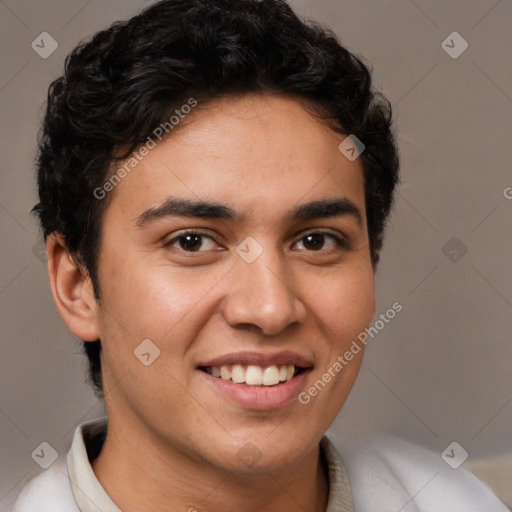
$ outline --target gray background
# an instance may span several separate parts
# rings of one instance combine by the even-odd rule
[[[405,307],[371,342],[355,389],[333,427],[339,432],[364,426],[381,428],[440,452],[452,441],[458,441],[471,455],[463,467],[478,467],[484,477],[494,472],[491,482],[505,499],[512,499],[503,483],[512,488],[512,347],[511,338],[512,281],[510,270],[512,247],[512,200],[505,198],[504,189],[511,187],[512,49],[511,38],[512,4],[510,0],[451,1],[391,0],[300,0],[293,3],[299,13],[329,24],[340,36],[344,44],[373,63],[375,79],[394,105],[402,162],[402,182],[377,276],[377,312],[383,312],[397,300]],[[81,39],[117,20],[129,17],[151,2],[132,0],[101,1],[97,0],[6,0],[0,2],[0,103],[1,109],[0,240],[0,316],[2,329],[0,385],[0,508],[8,509],[24,482],[40,470],[30,455],[42,441],[48,442],[62,455],[68,450],[74,428],[81,422],[104,414],[102,405],[85,384],[85,362],[79,342],[68,332],[55,311],[47,281],[45,263],[38,256],[38,229],[28,212],[35,202],[33,163],[36,135],[48,84],[61,73],[64,57]],[[440,45],[455,30],[467,41],[469,48],[455,60]],[[45,30],[58,42],[58,49],[45,60],[30,45]]]

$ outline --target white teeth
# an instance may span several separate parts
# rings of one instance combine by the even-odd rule
[[[231,371],[229,367],[225,366],[221,366],[220,369],[220,377],[224,380],[230,380],[231,378]],[[212,367],[212,374],[213,376],[213,372],[215,367]]]
[[[263,381],[263,372],[261,367],[253,365],[249,365],[246,370],[245,383],[248,385],[262,385]]]
[[[232,366],[231,378],[233,382],[237,383],[241,383],[245,382],[245,375],[246,373],[243,367],[239,364],[236,364]]]
[[[295,365],[272,365],[267,367],[263,367],[256,365],[249,365],[246,367],[240,364],[235,364],[231,366],[211,367],[208,372],[214,377],[220,378],[224,380],[231,380],[236,383],[244,383],[249,386],[272,386],[291,380],[295,373]]]
[[[270,386],[275,385],[279,383],[279,371],[276,365],[274,365],[267,367],[263,372],[263,382],[262,380],[263,385]]]

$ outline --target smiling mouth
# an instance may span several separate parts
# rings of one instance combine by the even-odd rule
[[[200,366],[198,369],[216,378],[238,384],[244,384],[247,386],[276,386],[280,384],[291,380],[301,373],[307,370],[306,368],[291,364],[279,365],[272,365],[264,367],[258,365],[254,365],[232,364],[234,365],[212,366]]]

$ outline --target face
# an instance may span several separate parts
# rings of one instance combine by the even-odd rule
[[[296,462],[315,447],[345,401],[361,365],[362,350],[341,371],[332,372],[333,363],[347,351],[360,332],[371,323],[374,313],[374,278],[367,235],[363,172],[359,159],[348,161],[337,148],[345,136],[335,133],[293,99],[252,95],[198,106],[181,127],[156,146],[117,186],[103,219],[102,245],[98,260],[100,296],[97,314],[106,397],[105,401],[110,424],[123,426],[163,453],[178,450],[196,460],[232,471],[248,471],[244,451],[253,451],[259,459],[253,470],[274,470]],[[305,394],[331,367],[331,375],[306,404]]]

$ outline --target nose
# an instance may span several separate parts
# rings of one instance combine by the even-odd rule
[[[248,263],[241,258],[237,260],[230,273],[230,284],[228,293],[224,301],[223,314],[225,319],[231,327],[255,329],[260,333],[269,336],[276,335],[292,324],[305,322],[306,314],[306,308],[304,302],[295,294],[296,285],[291,278],[284,264],[277,255],[271,255],[269,250],[265,250],[254,262]]]

